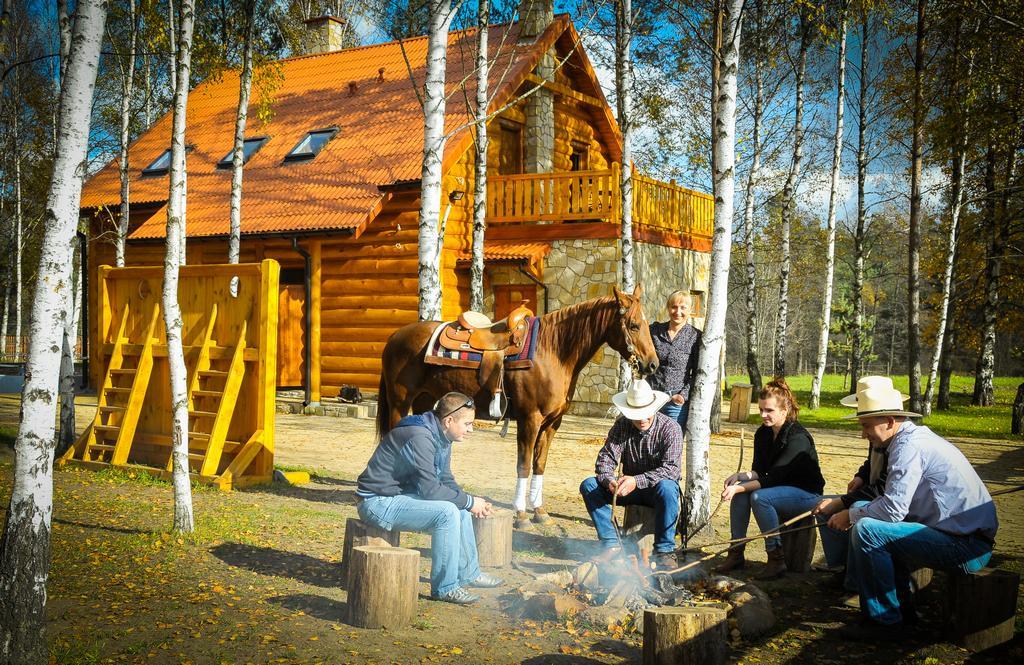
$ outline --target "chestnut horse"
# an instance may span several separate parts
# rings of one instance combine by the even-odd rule
[[[542,506],[542,484],[549,446],[572,400],[579,373],[603,345],[607,344],[630,361],[641,375],[651,374],[657,367],[658,360],[641,304],[642,286],[638,285],[631,296],[614,288],[614,295],[596,298],[549,313],[541,317],[532,368],[507,371],[504,378],[504,390],[509,406],[509,413],[517,422],[517,483],[515,501],[517,529],[530,526],[525,512],[526,490],[532,469],[533,481],[530,498],[534,512],[533,521],[542,524],[550,519]],[[381,437],[411,411],[419,413],[430,409],[437,399],[452,390],[473,396],[478,406],[486,405],[492,396],[481,389],[476,370],[425,364],[424,358],[426,347],[439,322],[425,321],[406,325],[390,336],[382,355],[382,372],[378,399],[377,432]]]

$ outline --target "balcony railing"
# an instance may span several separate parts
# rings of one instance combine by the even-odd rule
[[[586,221],[620,224],[621,216],[618,163],[607,170],[489,176],[488,182],[487,224],[527,224],[543,222],[577,222]],[[710,238],[713,231],[713,198],[708,195],[633,173],[633,223],[639,227],[665,232]]]

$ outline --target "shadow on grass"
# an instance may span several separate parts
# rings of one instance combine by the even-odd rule
[[[72,526],[87,529],[95,529],[124,534],[135,535],[152,535],[160,532],[154,530],[98,524],[83,522],[61,518],[53,518],[53,522],[68,526]]]
[[[548,654],[544,654],[528,658],[522,661],[523,665],[581,665],[597,663],[603,663],[604,661],[599,660],[580,655]]]
[[[336,622],[346,622],[348,614],[347,603],[320,596],[309,594],[292,594],[272,597],[267,600],[272,603],[293,611],[301,611],[308,615],[321,620]]]
[[[347,504],[353,506],[355,502],[355,489],[339,489],[335,487],[320,487],[301,485],[295,486],[282,483],[268,483],[240,489],[239,491],[251,493],[258,493],[291,498],[314,502],[341,505]]]
[[[266,547],[255,546],[238,543],[225,543],[211,548],[210,553],[229,565],[269,576],[291,578],[310,585],[326,588],[342,587],[343,581],[339,565],[301,553],[288,552]]]

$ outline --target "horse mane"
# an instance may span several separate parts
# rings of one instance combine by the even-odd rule
[[[593,348],[595,353],[603,342],[604,334],[616,313],[617,304],[613,295],[607,295],[564,307],[541,316],[538,342],[547,348],[557,350],[561,358],[565,360],[565,352],[580,349]]]

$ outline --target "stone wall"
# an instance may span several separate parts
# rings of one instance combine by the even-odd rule
[[[669,295],[677,289],[701,292],[703,304],[700,313],[701,317],[694,317],[694,324],[699,328],[703,328],[703,319],[709,282],[710,254],[646,243],[634,243],[634,265],[637,282],[644,285],[644,311],[650,321],[667,320],[666,302]]]

